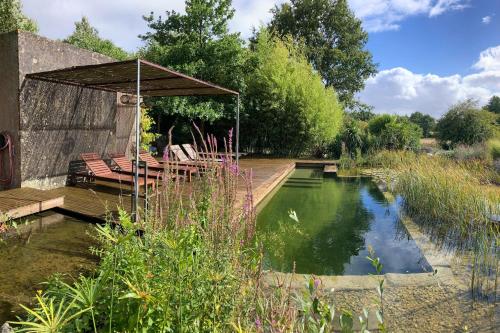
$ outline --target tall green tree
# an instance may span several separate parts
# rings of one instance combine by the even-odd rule
[[[239,33],[229,33],[228,22],[233,18],[234,12],[231,0],[185,0],[185,13],[180,13],[173,11],[167,11],[165,17],[155,17],[154,13],[144,17],[151,31],[140,37],[146,42],[146,46],[141,52],[145,58],[170,68],[178,70],[189,75],[240,91],[244,90],[243,76],[245,57],[245,50]],[[183,98],[168,98],[160,99],[155,102],[155,108],[159,109],[168,114],[179,114],[188,118],[205,120],[210,122],[222,118],[234,118],[235,113],[234,98],[185,97]]]
[[[246,113],[243,119],[242,137],[243,145],[253,151],[278,155],[296,156],[303,154],[318,154],[333,140],[340,130],[343,116],[343,109],[333,88],[325,86],[319,74],[314,70],[301,50],[290,40],[282,40],[272,36],[265,29],[257,34],[256,40],[252,47],[252,53],[250,59],[251,67],[255,69],[248,74],[247,82],[248,86],[245,97]]]
[[[422,114],[421,112],[415,112],[410,115],[409,120],[411,122],[421,127],[422,129],[422,133],[423,137],[430,137],[431,133],[434,129],[436,124],[436,120],[431,116],[426,114]]]
[[[368,38],[367,32],[363,30],[361,21],[355,17],[346,0],[293,0],[275,7],[272,11],[274,16],[270,23],[271,30],[282,36],[291,35],[297,42],[304,42],[307,47],[306,53],[309,60],[320,74],[327,86],[332,86],[339,95],[340,100],[350,106],[354,105],[354,94],[364,88],[364,83],[367,78],[376,73],[376,66],[373,62],[371,53],[365,49]]]
[[[5,32],[9,32],[15,30],[21,30],[35,33],[38,32],[38,27],[35,21],[29,18],[23,14],[21,2],[18,0],[0,0],[0,33]]]
[[[75,23],[75,29],[73,33],[64,40],[64,42],[74,45],[80,48],[86,49],[95,52],[100,53],[119,60],[124,60],[131,57],[128,53],[119,47],[113,44],[113,42],[109,40],[101,38],[97,29],[92,26],[87,17],[82,17],[81,21]]]
[[[491,97],[488,103],[484,108],[484,109],[488,111],[496,114],[500,114],[500,97],[495,95]]]
[[[468,99],[451,107],[447,113],[438,121],[436,128],[436,136],[444,147],[454,147],[459,144],[470,145],[483,142],[492,137],[494,133],[494,116],[492,113],[479,109],[477,101]]]

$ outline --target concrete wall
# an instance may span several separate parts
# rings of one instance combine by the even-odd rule
[[[24,76],[29,73],[53,70],[73,66],[103,63],[115,60],[99,54],[77,48],[68,44],[51,40],[29,33],[17,32],[17,52],[19,66],[14,79],[18,89],[14,94],[19,93],[18,117],[15,121],[19,130],[19,141],[17,152],[20,157],[20,164],[17,168],[19,174],[15,185],[43,188],[55,187],[64,185],[72,162],[79,159],[80,152],[96,152],[104,156],[110,153],[127,151],[134,119],[133,107],[120,105],[116,93],[107,92],[28,79]],[[13,113],[11,105],[7,113]],[[0,86],[0,93],[5,89]]]
[[[12,186],[18,186],[20,183],[20,155],[18,154],[19,144],[19,137],[18,133],[19,123],[19,110],[18,95],[19,79],[17,70],[18,66],[17,33],[10,33],[8,34],[0,34],[0,124],[0,132],[8,132],[11,136],[13,140],[15,152],[14,161],[15,169]],[[4,167],[8,162],[7,157],[5,155],[2,160]],[[0,183],[0,190],[3,189]],[[5,173],[0,176],[4,177]]]

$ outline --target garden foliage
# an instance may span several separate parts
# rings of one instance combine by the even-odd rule
[[[254,44],[251,61],[255,69],[247,77],[246,110],[246,116],[243,120],[245,132],[241,135],[246,140],[246,144],[252,151],[282,155],[300,155],[306,153],[313,153],[320,150],[333,140],[338,133],[342,122],[343,114],[343,107],[338,100],[335,91],[331,88],[325,87],[321,78],[312,68],[303,54],[303,49],[289,39],[284,41],[273,36],[265,30],[260,30]]]

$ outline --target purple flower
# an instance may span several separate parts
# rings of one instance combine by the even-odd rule
[[[259,318],[258,317],[255,321],[255,324],[258,329],[260,329],[262,326],[261,322]]]
[[[320,279],[315,279],[314,282],[314,288],[317,289],[321,282]]]

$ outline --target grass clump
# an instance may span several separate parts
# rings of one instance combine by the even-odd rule
[[[472,279],[471,284],[472,290],[484,295],[496,296],[498,270],[500,231],[499,224],[493,221],[500,216],[500,191],[498,187],[484,185],[489,180],[481,163],[473,163],[457,162],[444,158],[420,155],[413,158],[401,157],[401,163],[394,168],[396,172],[395,191],[402,195],[407,212],[411,215],[417,217],[423,226],[429,230],[433,230],[435,238],[462,251],[472,254]]]

